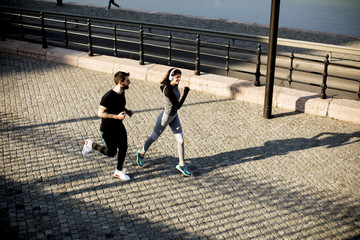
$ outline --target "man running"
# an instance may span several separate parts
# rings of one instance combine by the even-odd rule
[[[98,116],[101,117],[100,134],[102,139],[103,145],[101,145],[89,139],[86,140],[82,151],[84,158],[94,149],[109,157],[113,157],[118,153],[118,159],[117,166],[113,175],[115,177],[125,181],[131,180],[129,176],[125,174],[125,169],[123,169],[123,165],[128,147],[127,142],[127,133],[123,121],[127,115],[132,116],[133,112],[125,108],[126,103],[125,94],[125,90],[129,88],[130,81],[129,78],[129,73],[118,71],[114,77],[115,87],[109,91],[102,97],[98,111]]]
[[[108,5],[108,9],[106,10],[110,10],[111,6],[111,4],[112,4],[119,8],[120,6],[113,1],[115,0],[110,0]]]

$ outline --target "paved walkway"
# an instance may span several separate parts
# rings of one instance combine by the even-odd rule
[[[184,130],[187,161],[194,176],[186,179],[175,168],[177,161],[176,141],[168,129],[151,148],[144,169],[135,165],[136,152],[151,132],[157,116],[161,110],[162,100],[158,84],[133,79],[127,94],[127,106],[136,112],[134,116],[125,120],[129,138],[129,149],[125,165],[132,180],[126,183],[111,177],[117,160],[107,158],[98,153],[92,153],[85,160],[81,154],[84,139],[90,137],[99,141],[98,129],[100,121],[96,114],[101,96],[113,86],[112,75],[1,53],[0,78],[0,123],[1,179],[0,183],[1,227],[11,237],[17,236],[21,239],[360,239],[360,126],[331,119],[274,109],[275,119],[267,120],[262,117],[262,106],[192,91],[179,114]]]

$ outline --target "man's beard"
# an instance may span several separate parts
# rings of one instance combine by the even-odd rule
[[[122,90],[125,90],[129,89],[129,86],[128,85],[126,86],[121,87],[124,89]]]

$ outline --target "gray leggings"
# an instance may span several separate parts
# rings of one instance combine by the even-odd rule
[[[179,160],[182,161],[184,160],[184,139],[181,124],[178,115],[170,116],[161,112],[157,119],[154,129],[150,137],[146,140],[143,149],[144,153],[148,150],[152,143],[156,141],[163,132],[167,126],[168,125],[169,125],[176,139],[178,147],[178,150]]]

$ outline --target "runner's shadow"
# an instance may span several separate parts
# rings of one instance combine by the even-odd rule
[[[263,160],[275,156],[285,155],[291,152],[299,151],[319,147],[333,148],[355,143],[360,141],[360,131],[348,134],[346,133],[335,133],[325,132],[317,135],[311,138],[298,138],[278,140],[269,141],[265,142],[263,146],[249,148],[233,151],[221,153],[213,156],[200,158],[188,159],[191,162],[190,169],[195,177],[200,176],[216,169],[233,165],[252,161]]]

